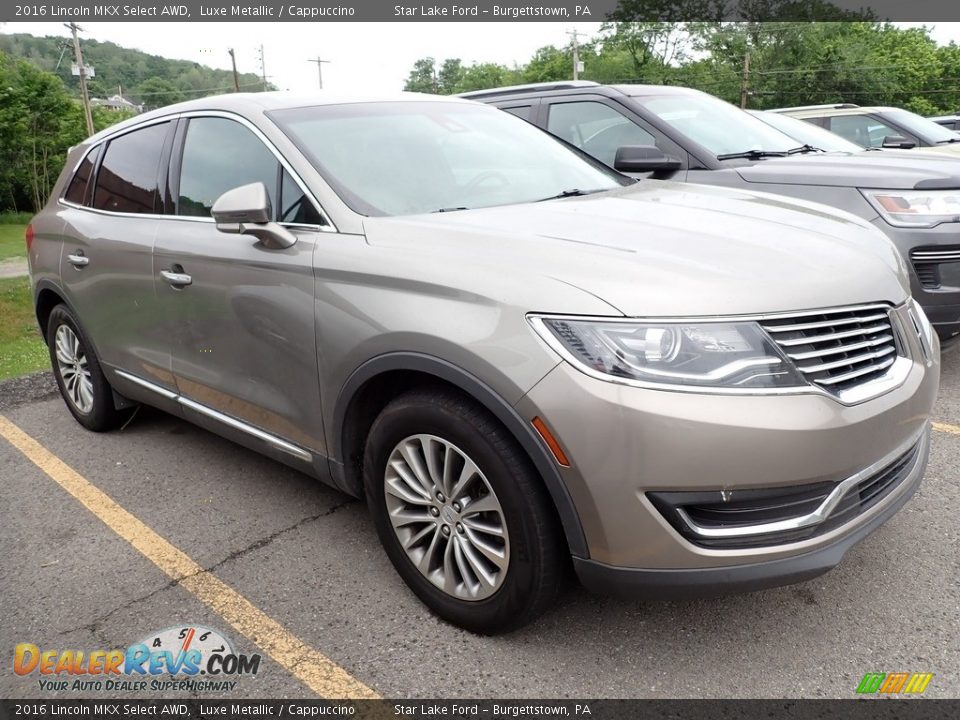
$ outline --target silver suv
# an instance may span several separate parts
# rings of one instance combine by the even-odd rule
[[[117,425],[137,402],[157,406],[366,499],[386,553],[410,588],[439,616],[476,632],[500,632],[528,622],[551,602],[569,564],[590,588],[647,596],[721,592],[795,582],[824,572],[904,504],[920,484],[928,455],[929,419],[939,379],[938,340],[909,291],[904,261],[883,234],[863,219],[819,205],[764,194],[626,178],[507,113],[473,102],[413,95],[367,100],[276,94],[238,94],[166,107],[100,133],[73,150],[49,202],[31,223],[29,256],[37,316],[67,408],[88,430],[102,431]]]

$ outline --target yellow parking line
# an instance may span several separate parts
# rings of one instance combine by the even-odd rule
[[[932,425],[933,429],[937,431],[956,435],[960,435],[960,426],[952,425],[943,423],[934,422]]]
[[[308,645],[258,608],[237,591],[214,576],[80,475],[5,417],[0,414],[0,435],[103,522],[181,586],[222,617],[237,631],[261,648],[268,656],[322,698],[375,699],[380,696],[328,658]]]

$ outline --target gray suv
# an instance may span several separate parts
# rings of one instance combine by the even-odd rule
[[[612,167],[634,175],[763,191],[819,202],[850,212],[876,225],[890,237],[909,264],[913,296],[921,303],[945,346],[960,341],[960,155],[890,152],[826,153],[804,142],[799,142],[740,109],[703,92],[672,86],[632,85],[605,86],[583,81],[572,83],[549,83],[470,92],[463,96],[494,105],[536,124]]]
[[[921,308],[911,300],[904,262],[883,234],[862,219],[815,204],[770,195],[627,179],[512,116],[474,102],[409,95],[367,101],[281,94],[237,94],[158,109],[100,133],[73,150],[48,204],[31,222],[29,257],[37,316],[67,408],[85,428],[102,432],[122,422],[137,402],[159,407],[367,500],[380,539],[397,572],[436,614],[473,631],[493,633],[522,625],[548,606],[570,564],[586,586],[603,591],[655,596],[758,588],[808,579],[836,565],[849,548],[893,515],[918,488],[928,457],[930,416],[939,381],[938,341]]]

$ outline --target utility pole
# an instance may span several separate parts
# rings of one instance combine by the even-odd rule
[[[84,109],[85,119],[88,136],[92,136],[95,132],[86,81],[86,69],[83,62],[82,53],[79,40],[78,33],[82,28],[75,23],[71,22],[63,25],[72,31],[74,53],[79,75],[79,81]]]
[[[308,62],[313,62],[317,64],[319,89],[323,90],[322,69],[322,63],[330,63],[331,61],[322,59],[318,55],[316,59],[309,59]]]
[[[575,28],[573,31],[567,31],[568,35],[572,36],[573,54],[573,80],[576,81],[579,79],[579,73],[583,69],[582,64],[579,59],[579,53],[578,32]]]
[[[228,48],[228,52],[231,58],[233,78],[235,92],[240,92],[240,87],[238,74],[236,64],[235,56],[235,52],[233,48]]]
[[[262,76],[263,88],[264,91],[267,91],[268,87],[267,82],[267,77],[265,68],[265,64],[264,47],[262,43],[260,46],[260,60]]]
[[[750,61],[750,54],[748,51],[744,56],[740,95],[740,105],[741,109],[745,109],[747,105],[749,83]]]

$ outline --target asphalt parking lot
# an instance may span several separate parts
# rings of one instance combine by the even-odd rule
[[[296,698],[366,687],[384,697],[413,698],[510,697],[516,698],[683,697],[850,697],[864,672],[934,672],[927,697],[960,697],[960,389],[960,350],[946,353],[930,465],[921,491],[898,515],[854,549],[834,572],[797,586],[720,599],[683,602],[635,602],[596,597],[572,587],[553,611],[522,631],[496,638],[477,637],[436,620],[407,590],[382,553],[363,505],[273,462],[172,417],[145,409],[123,431],[99,436],[85,431],[71,418],[58,397],[18,400],[19,385],[0,385],[2,415],[76,473],[94,503],[105,494],[148,530],[137,541],[146,552],[163,555],[166,540],[202,570],[191,582],[175,581],[51,477],[68,472],[52,461],[43,470],[10,443],[0,437],[2,599],[0,698],[54,697],[38,688],[37,674],[20,678],[10,670],[14,645],[28,642],[43,648],[121,649],[159,629],[189,624],[221,629],[241,652],[265,654],[258,675],[240,679],[234,698]],[[234,589],[243,598],[217,604],[197,577]],[[60,698],[116,696],[117,692],[57,693]]]

